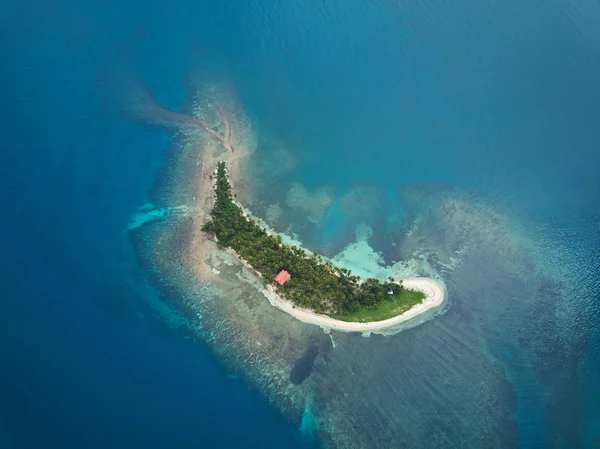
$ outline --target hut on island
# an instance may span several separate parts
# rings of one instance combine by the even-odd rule
[[[289,280],[291,276],[290,275],[286,270],[283,270],[279,272],[279,274],[275,277],[275,281],[282,285]]]

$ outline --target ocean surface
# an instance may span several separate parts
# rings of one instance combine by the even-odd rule
[[[600,5],[593,0],[513,1],[311,1],[150,2],[28,1],[3,5],[0,17],[0,200],[2,233],[0,335],[0,448],[221,447],[453,447],[600,448]],[[139,249],[140,235],[127,230],[131,218],[169,182],[185,184],[168,170],[177,164],[179,137],[175,130],[134,120],[123,105],[134,103],[146,112],[154,102],[171,111],[190,113],[193,81],[200,73],[227,84],[248,116],[255,136],[253,208],[264,217],[272,204],[285,211],[277,230],[291,232],[308,247],[333,257],[356,239],[357,230],[370,228],[369,244],[385,264],[411,257],[429,262],[448,286],[451,301],[445,314],[394,336],[326,335],[317,328],[298,327],[289,350],[265,360],[263,372],[252,371],[225,350],[222,337],[206,338],[192,326],[175,326],[159,311],[177,306],[169,277],[158,279]],[[310,354],[312,373],[294,394],[305,397],[303,419],[280,407],[289,393],[267,385],[268,367],[303,363],[300,354]],[[288,192],[307,192],[300,207]],[[326,206],[309,202],[322,191]],[[275,314],[277,326],[289,323]]]

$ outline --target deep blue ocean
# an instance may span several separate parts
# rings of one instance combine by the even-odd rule
[[[210,447],[289,448],[312,444],[256,391],[240,381],[202,344],[168,328],[153,314],[143,297],[155,294],[135,257],[125,230],[130,217],[149,197],[171,141],[167,131],[130,121],[119,112],[119,100],[130,85],[144,85],[160,104],[175,111],[186,108],[186,77],[191,70],[204,69],[231,79],[265,140],[282,142],[302,160],[294,180],[312,188],[327,183],[339,192],[359,183],[377,186],[383,200],[380,228],[402,221],[405,210],[396,202],[401,187],[410,184],[449,185],[477,192],[515,218],[539,227],[571,257],[563,268],[587,289],[581,304],[588,318],[578,323],[578,364],[568,375],[562,395],[571,398],[562,426],[536,406],[537,389],[527,369],[505,369],[520,401],[513,416],[520,447],[600,447],[600,135],[600,4],[592,0],[510,1],[315,1],[145,2],[27,1],[0,7],[0,228],[2,236],[0,334],[0,448]],[[345,223],[332,208],[319,235],[305,236],[318,242],[348,231],[355,223]],[[500,360],[519,359],[511,339],[494,331],[492,352]],[[561,432],[561,441],[550,442],[552,432]],[[482,325],[482,339],[492,333]]]

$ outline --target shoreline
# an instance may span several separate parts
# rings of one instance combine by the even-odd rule
[[[401,326],[410,327],[419,324],[426,318],[435,316],[442,310],[447,298],[447,291],[443,282],[430,278],[402,278],[403,287],[409,289],[422,291],[426,296],[422,303],[416,305],[402,314],[385,320],[369,322],[349,322],[340,320],[299,307],[279,296],[272,285],[259,289],[272,306],[288,314],[302,322],[318,326],[326,331],[335,330],[342,332],[381,333],[387,334],[394,333],[393,329]],[[226,147],[221,139],[217,138],[211,133],[207,133],[214,139],[204,140],[204,149],[197,162],[200,181],[198,185],[197,195],[194,199],[196,212],[198,230],[209,215],[213,205],[214,179],[214,167],[219,160],[223,160],[227,163],[230,182],[234,188],[243,184],[241,169],[241,163],[248,155],[244,145],[236,145],[236,152],[232,151],[231,139],[236,137],[229,132]],[[196,242],[196,250],[205,257],[190,259],[200,279],[209,282],[216,274],[205,258],[215,251],[224,251],[218,249],[215,243],[198,231]],[[260,280],[260,275],[245,261],[228,247],[225,251],[230,253],[256,277]],[[251,212],[239,204],[244,213],[266,226],[263,220],[253,216]],[[220,143],[226,151],[219,156],[215,154]],[[276,233],[266,225],[267,232]],[[416,320],[421,317],[422,321]]]
[[[285,300],[278,295],[272,286],[268,285],[263,292],[273,306],[282,311],[305,323],[316,325],[326,330],[334,330],[342,332],[356,332],[371,333],[395,327],[405,323],[429,311],[440,310],[447,300],[447,291],[445,285],[440,281],[430,278],[411,278],[402,280],[403,286],[408,289],[422,291],[426,296],[422,303],[416,305],[402,314],[385,320],[368,322],[349,322],[336,319],[326,315],[315,313],[308,309],[298,307],[289,301]]]

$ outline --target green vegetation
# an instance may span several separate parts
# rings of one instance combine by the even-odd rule
[[[424,292],[411,290],[403,289],[401,293],[391,296],[391,300],[382,301],[377,307],[373,309],[361,306],[358,310],[343,314],[333,316],[334,318],[349,322],[367,322],[382,321],[399,315],[407,311],[416,305],[422,302],[425,297]]]
[[[202,230],[216,236],[219,247],[228,247],[234,250],[256,270],[260,272],[265,285],[274,284],[279,295],[299,306],[313,309],[315,312],[333,315],[338,318],[353,321],[352,317],[360,316],[368,311],[388,314],[395,310],[406,310],[423,299],[411,291],[405,291],[403,287],[392,280],[384,282],[374,279],[368,279],[361,283],[359,278],[351,274],[350,270],[339,268],[315,254],[310,254],[299,248],[284,245],[280,236],[268,234],[253,218],[244,215],[243,211],[234,201],[224,162],[220,162],[217,168],[216,191],[216,201],[211,214],[212,219],[203,226]],[[281,270],[287,270],[292,277],[282,287],[273,280]]]

